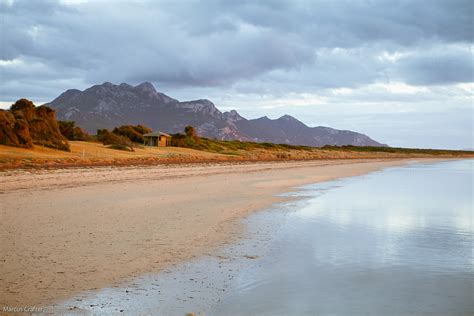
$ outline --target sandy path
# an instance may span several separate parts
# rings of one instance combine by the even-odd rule
[[[210,251],[217,246],[235,239],[242,230],[238,221],[233,220],[256,210],[261,209],[278,200],[274,195],[289,190],[294,186],[342,177],[355,176],[386,167],[404,164],[408,160],[341,160],[304,162],[203,165],[166,166],[117,168],[74,169],[47,171],[11,171],[0,174],[0,252],[0,307],[44,304],[69,297],[79,291],[96,289],[135,276],[160,269]]]

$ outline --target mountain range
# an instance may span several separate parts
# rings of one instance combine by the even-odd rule
[[[314,146],[318,147],[328,145],[386,146],[375,141],[366,135],[346,130],[339,130],[322,126],[310,127],[291,116],[285,115],[277,119],[270,119],[266,116],[256,119],[245,119],[237,111],[221,112],[210,100],[202,99],[182,102],[157,91],[152,84],[147,82],[134,86],[124,83],[117,85],[107,82],[99,85],[95,85],[83,91],[72,89],[66,91],[49,103],[45,104],[56,110],[58,119],[75,121],[77,125],[93,133],[98,129],[114,127],[127,124],[141,124],[157,130],[169,133],[181,133],[186,125],[193,125],[200,136],[225,140],[237,139],[243,141],[266,142]]]

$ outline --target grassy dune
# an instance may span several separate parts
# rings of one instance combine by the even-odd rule
[[[164,163],[224,162],[229,161],[264,161],[287,160],[336,159],[422,157],[474,157],[474,152],[464,151],[435,150],[380,147],[359,147],[351,146],[337,147],[329,146],[318,148],[280,144],[243,142],[237,141],[219,141],[202,138],[197,142],[189,139],[182,143],[182,147],[146,147],[137,145],[134,152],[115,150],[96,142],[70,141],[71,152],[60,151],[39,146],[29,149],[11,147],[0,145],[0,169],[25,168],[62,167],[109,165],[138,165]]]
[[[155,147],[137,147],[134,152],[115,150],[96,142],[70,141],[71,152],[60,151],[40,146],[36,146],[32,149],[19,148],[0,145],[0,168],[23,167],[28,167],[82,165],[110,165],[118,163],[124,164],[129,163],[133,164],[159,161],[202,160],[212,160],[227,156],[185,148],[173,147],[167,147],[163,148]]]

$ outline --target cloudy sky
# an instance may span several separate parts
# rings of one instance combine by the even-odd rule
[[[158,90],[181,100],[209,98],[222,110],[236,109],[249,119],[265,115],[273,118],[289,113],[311,126],[323,125],[362,132],[381,142],[394,146],[450,148],[473,148],[473,72],[474,2],[470,0],[374,1],[336,0],[282,1],[278,0],[260,1],[88,1],[80,0],[58,1],[32,1],[0,0],[0,103],[5,107],[22,96],[39,103],[50,101],[69,88],[83,89],[104,82],[137,84],[146,81],[152,82]]]

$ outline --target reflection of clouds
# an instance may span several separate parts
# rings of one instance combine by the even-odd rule
[[[343,269],[349,268],[357,271],[369,268],[384,268],[394,266],[410,266],[430,273],[445,274],[455,271],[472,271],[474,260],[472,253],[473,232],[471,166],[473,162],[448,162],[450,163],[419,165],[386,170],[366,176],[348,179],[338,187],[333,189],[330,184],[307,187],[306,194],[315,194],[300,208],[295,205],[295,215],[298,219],[298,224],[291,228],[300,239],[293,244],[303,244],[311,248],[312,260],[317,264]]]
[[[416,211],[413,204],[409,204],[415,200],[411,199],[408,199],[404,201],[392,206],[388,206],[384,212],[385,216],[382,228],[388,231],[399,233],[407,233],[410,231],[418,229],[423,229],[431,224],[427,222],[427,216],[425,213]]]
[[[470,233],[474,232],[473,220],[473,216],[472,205],[470,204],[465,204],[461,206],[460,206],[456,212],[459,215],[454,218],[454,222],[453,224],[457,229],[458,230],[465,231]]]
[[[401,207],[400,205],[388,206],[383,209],[374,207],[364,203],[363,210],[359,206],[361,205],[342,207],[334,202],[336,201],[327,201],[324,199],[315,199],[305,207],[296,212],[298,217],[310,220],[319,220],[323,219],[337,226],[344,226],[357,225],[380,231],[387,231],[399,233],[405,233],[414,229],[426,227],[426,218],[420,214],[411,214],[408,207]]]
[[[352,221],[352,217],[350,213],[348,212],[342,212],[337,215],[339,216],[334,216],[334,221],[337,221],[338,225],[342,226],[346,226],[350,225]]]
[[[386,218],[384,228],[393,232],[401,232],[403,233],[413,229],[417,226],[417,224],[414,217],[401,213],[393,213],[388,215]]]

